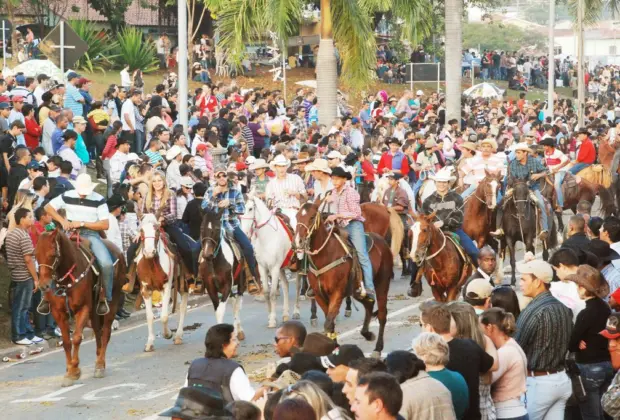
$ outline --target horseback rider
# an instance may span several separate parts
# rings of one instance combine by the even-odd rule
[[[333,223],[338,223],[340,227],[346,230],[357,252],[358,259],[363,273],[364,288],[358,288],[357,293],[363,296],[365,290],[365,296],[370,300],[375,300],[375,289],[373,279],[373,270],[367,247],[359,194],[348,182],[352,179],[351,173],[341,167],[334,167],[331,174],[334,189],[330,193],[326,195],[325,200],[333,204],[334,214],[331,214],[327,217],[326,222]],[[313,292],[311,287],[308,292],[308,296],[313,297]]]
[[[561,193],[561,188],[557,188],[557,185],[561,186],[567,171],[573,175],[577,175],[577,173],[593,164],[596,160],[597,154],[595,147],[591,139],[590,140],[588,130],[584,127],[579,130],[577,139],[580,144],[575,162],[570,163],[566,168],[566,171],[560,172],[556,178],[556,191],[558,192],[558,205],[561,209],[563,206],[563,196]]]
[[[428,215],[434,213],[437,220],[434,222],[435,226],[445,231],[453,232],[459,237],[461,245],[470,258],[473,263],[477,263],[479,251],[470,237],[463,231],[462,226],[464,216],[463,209],[463,198],[453,190],[450,190],[450,183],[454,181],[455,177],[450,175],[446,169],[438,171],[436,175],[429,176],[435,183],[436,191],[425,200],[422,205],[422,213]]]
[[[89,174],[80,174],[76,180],[74,190],[67,191],[50,201],[45,208],[46,212],[51,215],[54,220],[61,224],[64,230],[79,229],[79,235],[90,242],[90,249],[95,257],[98,265],[103,286],[105,290],[105,296],[100,296],[96,311],[97,315],[106,315],[110,310],[109,305],[112,301],[112,289],[114,277],[114,268],[115,258],[101,238],[100,232],[105,231],[109,228],[109,211],[104,197],[93,191],[97,184],[92,182]],[[57,211],[64,208],[67,218],[61,216]],[[47,308],[39,306],[39,312],[44,314]]]
[[[504,177],[506,174],[506,163],[505,159],[495,154],[498,146],[496,141],[490,138],[488,138],[480,142],[480,152],[465,162],[459,169],[461,173],[461,179],[464,184],[470,184],[461,194],[461,198],[465,199],[477,190],[478,184],[486,177],[486,171],[493,172],[500,172]],[[498,188],[498,201],[501,200],[501,193]]]
[[[429,138],[424,145],[424,150],[418,153],[415,166],[416,170],[419,171],[419,177],[413,188],[413,194],[414,198],[413,202],[414,208],[413,210],[416,211],[417,197],[419,191],[423,183],[429,175],[433,174],[439,166],[439,162],[433,148],[436,147],[436,142],[431,138]]]
[[[248,292],[252,295],[260,293],[260,289],[257,283],[258,275],[253,248],[250,241],[242,230],[240,225],[239,216],[245,214],[245,203],[241,191],[233,187],[229,182],[227,172],[225,167],[220,167],[214,173],[216,184],[209,188],[202,203],[202,208],[210,212],[216,212],[220,209],[223,209],[222,220],[222,226],[234,239],[241,247],[250,271],[253,278],[248,280]]]
[[[407,231],[408,223],[409,198],[405,190],[399,186],[399,181],[403,176],[399,173],[390,173],[386,174],[389,184],[389,188],[384,193],[382,200],[382,204],[389,208],[393,208],[400,216],[405,232]]]
[[[266,173],[267,169],[269,169],[269,166],[264,159],[260,158],[254,161],[249,167],[249,170],[254,172],[255,176],[252,181],[252,185],[251,190],[255,196],[261,199],[261,200],[265,200],[265,193],[269,178]]]
[[[515,148],[515,159],[510,162],[508,170],[509,176],[509,182],[515,180],[524,182],[535,181],[547,175],[547,170],[539,159],[530,155],[533,151],[524,143],[518,143]],[[545,207],[545,203],[537,183],[531,183],[530,188],[530,197],[540,210],[541,214],[542,232],[538,235],[541,240],[547,239],[549,227],[547,211]],[[502,205],[498,206],[496,218],[498,229],[490,234],[495,237],[501,237],[505,234],[502,228],[503,209],[503,205],[512,195],[512,187],[506,191]]]
[[[309,195],[313,196],[311,201],[315,201],[318,199],[323,199],[328,191],[332,191],[333,187],[331,176],[332,171],[325,159],[315,159],[313,162],[306,166],[305,171],[311,173],[311,175],[314,180],[312,188],[308,190]]]
[[[295,174],[289,173],[287,171],[290,165],[290,161],[285,156],[280,154],[272,161],[271,166],[276,173],[276,177],[270,180],[266,188],[265,193],[267,201],[271,203],[274,208],[280,209],[285,216],[287,216],[292,227],[296,226],[296,215],[301,205],[301,200],[307,196],[304,183],[300,176]]]
[[[562,211],[564,201],[562,189],[562,182],[565,175],[565,167],[570,163],[570,159],[562,152],[556,148],[556,143],[554,137],[545,137],[539,144],[544,147],[544,159],[550,175],[557,174],[554,179],[554,186],[556,193],[558,211]],[[558,174],[562,171],[562,175]]]

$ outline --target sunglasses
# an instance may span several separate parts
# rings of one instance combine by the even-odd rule
[[[216,179],[224,178],[227,178],[227,175],[221,174],[219,175],[218,176],[217,174]]]
[[[280,340],[291,338],[287,336],[277,337],[278,336],[274,337],[274,340],[276,344],[279,343]]]

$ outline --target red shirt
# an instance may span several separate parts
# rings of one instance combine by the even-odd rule
[[[588,137],[581,145],[578,152],[577,157],[577,162],[589,164],[593,164],[596,159],[596,151],[594,146],[592,142]]]
[[[383,174],[383,169],[386,168],[392,171],[392,165],[393,155],[388,151],[382,155],[377,168],[377,172],[380,174]],[[405,176],[408,174],[410,168],[409,167],[407,156],[403,154],[401,165],[401,169],[400,170],[402,175]]]
[[[362,166],[362,170],[365,174],[364,176],[364,180],[369,182],[373,182],[375,178],[374,175],[375,175],[375,171],[374,167],[370,161],[364,160],[361,165]]]
[[[33,149],[39,146],[39,142],[42,132],[41,128],[37,123],[35,119],[25,118],[25,125],[26,131],[24,134],[26,144],[29,149]]]
[[[29,232],[29,234],[34,246],[36,247],[38,239],[39,236],[45,231],[45,227],[38,221],[35,221],[31,228]]]
[[[215,96],[211,95],[207,97],[204,97],[200,103],[201,115],[201,116],[205,114],[207,110],[210,114],[214,113],[216,108],[218,104],[217,98]]]
[[[116,153],[117,136],[113,135],[110,135],[107,140],[103,152],[102,150],[101,158],[102,160],[109,159]]]

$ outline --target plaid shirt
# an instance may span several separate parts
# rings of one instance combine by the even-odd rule
[[[137,215],[134,213],[126,213],[124,220],[119,223],[119,227],[121,234],[122,244],[123,248],[122,250],[126,255],[127,251],[133,240],[138,234],[138,226]]]
[[[351,218],[346,220],[342,220],[338,223],[343,227],[353,220],[364,222],[362,215],[360,203],[360,197],[357,191],[347,183],[346,183],[340,192],[335,189],[332,190],[332,195],[334,198],[335,209],[334,214],[344,215]]]
[[[601,401],[602,406],[604,410],[607,414],[611,416],[615,419],[620,417],[620,371],[615,376],[611,384],[611,385],[603,395]]]
[[[543,164],[539,159],[528,156],[527,160],[525,165],[521,164],[517,159],[512,160],[509,165],[509,173],[514,179],[522,181],[529,181],[531,175],[547,171]]]
[[[210,187],[202,203],[202,208],[210,212],[218,212],[218,203],[226,198],[230,201],[230,205],[224,209],[222,216],[223,227],[229,232],[240,226],[238,216],[245,213],[245,205],[242,194],[239,190],[229,187],[228,191],[214,195],[214,188]]]

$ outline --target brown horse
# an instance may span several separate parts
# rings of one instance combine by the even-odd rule
[[[362,214],[365,220],[364,225],[365,232],[370,233],[374,233],[391,241],[391,251],[394,256],[399,255],[404,235],[404,228],[401,220],[398,214],[394,211],[379,203],[368,202],[361,205]]]
[[[599,141],[598,154],[598,160],[606,169],[611,170],[611,166],[615,152],[615,149],[609,144],[607,140]],[[620,165],[617,171],[620,174]]]
[[[126,268],[125,260],[121,252],[115,247],[114,256],[118,258],[114,272],[113,297],[108,314],[101,316],[96,314],[96,303],[99,299],[100,289],[97,285],[97,277],[94,271],[94,257],[87,259],[73,242],[58,227],[55,231],[43,233],[39,238],[34,254],[39,264],[39,285],[51,307],[52,314],[61,330],[67,370],[62,383],[63,387],[70,386],[82,376],[79,366],[79,350],[83,337],[83,328],[90,325],[95,333],[97,353],[94,378],[103,378],[105,371],[105,358],[113,323],[121,295],[122,280],[125,276]],[[75,320],[73,336],[70,338],[69,311],[73,312]]]
[[[352,278],[352,270],[356,269],[350,252],[355,252],[351,245],[345,245],[344,240],[339,237],[338,229],[334,227],[328,230],[323,222],[319,209],[322,202],[318,199],[316,203],[305,203],[297,214],[296,243],[298,252],[303,252],[309,263],[308,277],[310,286],[314,290],[316,300],[326,316],[324,328],[328,336],[335,339],[335,319],[339,312],[343,299],[350,294],[359,278]],[[378,310],[376,314],[379,321],[379,332],[373,355],[378,357],[384,346],[383,336],[387,319],[387,299],[390,282],[393,277],[393,263],[391,251],[385,240],[377,234],[369,234],[374,243],[369,252],[369,256],[372,263]],[[369,325],[373,312],[374,302],[356,297],[364,305],[365,315],[361,334],[366,340],[373,341],[374,335],[369,330]]]
[[[439,228],[434,225],[435,213],[428,215],[420,215],[415,217],[415,221],[411,229],[413,236],[411,257],[422,270],[412,284],[410,296],[420,296],[422,288],[418,278],[422,272],[431,288],[435,300],[440,302],[453,301],[457,299],[461,288],[471,274],[473,267],[469,261],[464,260],[454,243]]]
[[[464,219],[462,227],[464,231],[472,240],[476,242],[479,249],[485,245],[489,233],[494,222],[494,216],[497,203],[497,194],[502,182],[502,176],[500,172],[490,172],[485,170],[486,176],[478,185],[475,191],[465,200],[464,209]]]

